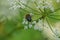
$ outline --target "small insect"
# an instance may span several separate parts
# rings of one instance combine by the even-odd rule
[[[30,14],[26,14],[26,16],[25,17],[28,22],[31,22],[32,21],[31,16]]]

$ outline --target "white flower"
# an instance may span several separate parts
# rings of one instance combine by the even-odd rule
[[[32,24],[36,24],[36,21],[33,21]]]
[[[35,27],[34,25],[34,30],[37,30],[42,31],[43,29],[43,24],[41,20],[39,21],[41,22],[36,23]]]
[[[42,24],[43,24],[43,20],[40,20],[39,18],[38,22]]]
[[[25,24],[28,24],[28,21],[25,21]]]
[[[29,28],[32,28],[32,24],[29,24]]]
[[[25,4],[27,3],[27,0],[21,0],[19,1]]]
[[[55,27],[54,32],[58,37],[60,32],[59,33],[58,28],[57,30]]]
[[[18,3],[20,4],[21,8],[25,8],[25,6],[23,4],[27,4],[27,0],[19,0],[19,2]],[[22,3],[24,3],[22,4]]]
[[[49,28],[49,26],[47,22],[45,21],[44,23],[44,27],[47,28]]]
[[[37,30],[42,31],[43,30],[43,26],[39,26],[39,29]]]
[[[44,27],[38,24],[37,23],[34,27],[34,30],[37,30],[42,31],[43,28]]]
[[[38,25],[35,25],[34,28],[34,30],[38,30]]]
[[[26,21],[24,17],[22,24],[25,24]]]
[[[28,24],[28,22],[24,17],[23,20],[22,24]]]
[[[40,30],[42,30],[44,26],[43,27],[43,22],[38,22],[39,31]]]
[[[53,2],[51,1],[46,1],[45,4],[45,8],[49,8],[53,13],[54,11]]]
[[[26,4],[28,2],[25,0],[8,0],[9,3],[11,7],[8,9],[14,9],[15,10],[21,7],[21,8],[25,8],[25,7],[22,3]]]
[[[29,14],[32,16],[35,14],[31,13]]]
[[[24,29],[28,29],[28,26],[24,26]]]
[[[15,5],[11,7],[8,9],[12,9],[17,10],[15,9],[22,7],[19,5]]]
[[[9,3],[11,7],[8,9],[12,9],[16,10],[16,9],[21,7],[17,2],[16,0],[8,0]]]

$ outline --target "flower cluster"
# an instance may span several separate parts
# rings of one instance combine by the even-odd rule
[[[19,4],[18,6],[17,0],[8,0],[9,3],[11,7],[8,9],[14,9],[14,10],[21,7],[20,6]]]
[[[24,29],[33,28],[35,29],[33,30],[37,30],[42,31],[43,29],[43,21],[39,19],[38,22],[36,21],[29,22],[25,19],[24,18],[22,24],[26,25],[24,27]]]
[[[21,7],[21,8],[25,8],[26,7],[19,2],[21,2],[25,4],[26,4],[27,0],[8,0],[9,3],[11,7],[8,9],[14,9],[15,10]]]
[[[52,0],[29,0],[32,1],[31,3],[34,5],[34,7],[30,7],[31,6],[31,4],[27,4],[28,3],[28,0],[9,0],[11,6],[10,9],[14,9],[14,10],[18,8],[22,8],[22,9],[29,9],[24,11],[29,11],[27,13],[29,13],[31,16],[28,16],[26,19],[24,16],[22,24],[24,25],[24,29],[28,29],[28,28],[34,28],[35,30],[39,30],[39,31],[45,30],[43,28],[46,27],[46,26],[49,27],[51,30],[55,35],[56,33],[55,34],[51,26],[50,25],[49,21],[48,21],[48,18],[49,18],[50,12],[54,13],[55,12],[55,10],[53,5],[54,5]],[[37,15],[41,15],[41,16],[39,16],[39,19],[36,20],[33,20],[31,19],[32,17],[31,16],[35,15],[35,13],[37,13]],[[60,0],[56,0],[56,2],[60,2]],[[37,7],[34,9],[35,6]],[[31,12],[30,14],[29,12]],[[34,10],[37,9],[37,10]],[[30,11],[30,10],[32,10]],[[39,10],[41,10],[39,11]],[[40,13],[38,14],[38,13]],[[33,2],[33,3],[32,2]],[[29,6],[30,5],[30,6]],[[48,10],[49,10],[49,11]],[[47,11],[48,11],[48,12]],[[37,18],[37,17],[36,17]],[[46,22],[45,22],[46,21]]]

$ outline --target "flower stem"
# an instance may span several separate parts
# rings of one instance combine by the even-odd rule
[[[44,12],[39,8],[39,9],[41,12],[42,13]],[[38,6],[36,2],[34,2],[36,6]]]
[[[33,11],[39,13],[40,13],[40,12],[36,10],[25,4],[21,2],[18,3],[20,4],[21,3],[23,5],[27,7]]]
[[[57,37],[57,36],[53,30],[47,18],[46,17],[47,24],[48,22],[49,27],[54,35]]]

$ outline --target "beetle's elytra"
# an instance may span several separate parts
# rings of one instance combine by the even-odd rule
[[[28,22],[31,22],[32,21],[31,16],[30,14],[26,14],[26,16],[25,17]]]

